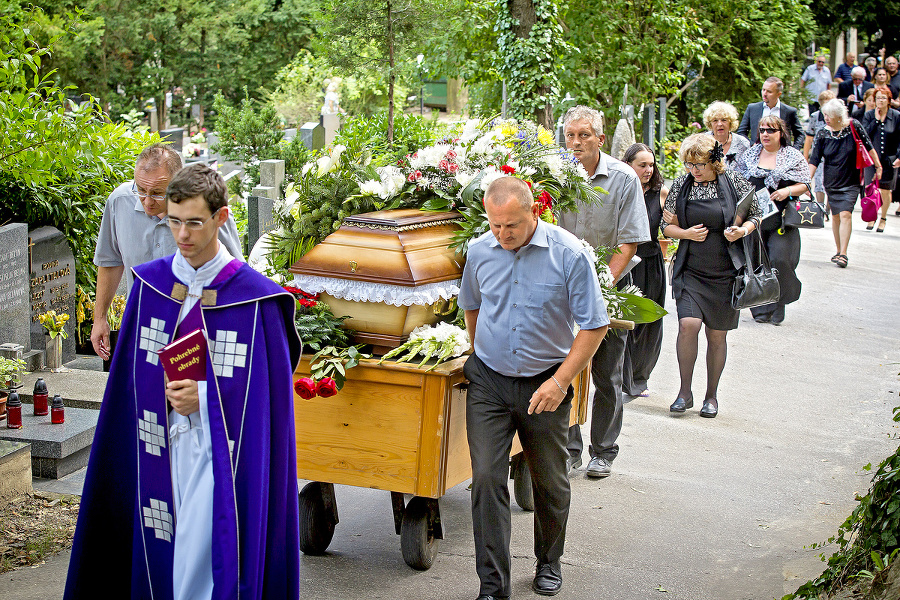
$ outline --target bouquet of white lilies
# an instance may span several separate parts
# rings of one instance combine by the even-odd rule
[[[380,363],[406,352],[403,356],[397,358],[395,362],[407,362],[417,355],[422,355],[423,359],[417,366],[421,368],[429,360],[433,358],[437,359],[436,363],[427,370],[430,371],[449,358],[459,356],[469,350],[470,346],[466,331],[448,323],[440,323],[433,327],[426,325],[420,326],[412,331],[408,340],[402,345],[390,351],[381,358]]]

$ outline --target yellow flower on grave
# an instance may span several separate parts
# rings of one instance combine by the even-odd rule
[[[518,131],[518,125],[514,122],[507,122],[502,124],[501,129],[501,133],[506,137],[511,137],[515,136]]]
[[[50,310],[38,316],[38,318],[40,323],[47,331],[51,338],[55,338],[57,335],[61,335],[63,339],[67,338],[67,334],[64,329],[65,324],[69,320],[69,316],[67,313],[57,314],[55,310]]]

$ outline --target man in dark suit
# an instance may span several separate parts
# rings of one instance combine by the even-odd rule
[[[837,98],[845,101],[850,112],[864,105],[863,99],[866,91],[874,86],[872,83],[865,81],[866,72],[863,67],[854,67],[851,72],[851,80],[839,83]]]
[[[758,142],[758,123],[763,116],[778,116],[784,121],[791,134],[791,143],[798,150],[802,148],[804,140],[804,132],[799,120],[797,109],[779,101],[783,91],[783,83],[778,77],[770,77],[764,82],[761,92],[763,101],[748,105],[736,133],[745,136],[754,144]]]

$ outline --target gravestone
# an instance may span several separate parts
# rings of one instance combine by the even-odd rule
[[[67,336],[63,342],[63,363],[75,359],[76,292],[75,261],[67,241],[59,230],[48,225],[34,230],[30,233],[31,261],[31,344],[33,348],[44,349],[46,331],[39,321],[39,315],[49,310],[55,310],[57,314],[66,313],[71,317],[64,327]]]
[[[23,345],[26,351],[31,349],[31,311],[29,305],[29,295],[28,227],[23,223],[14,223],[0,227],[0,316],[0,343],[13,343]]]
[[[284,131],[284,139],[287,143],[291,141],[297,136],[298,130],[297,128],[286,128]]]
[[[317,150],[325,147],[325,129],[320,123],[312,122],[307,122],[299,129],[299,133],[302,142],[309,150]]]
[[[183,149],[184,134],[184,130],[180,128],[174,128],[172,129],[161,130],[159,133],[162,140],[170,142],[170,147],[180,153]]]
[[[254,195],[247,198],[248,224],[248,245],[251,250],[261,236],[270,231],[276,229],[274,214],[275,199]],[[254,188],[254,194],[259,192],[261,188]]]
[[[666,119],[667,99],[661,96],[658,100],[658,140],[664,140],[666,136]],[[657,162],[661,166],[665,163],[665,152],[661,151],[658,153]]]
[[[265,195],[269,198],[278,199],[281,197],[282,186],[285,178],[285,161],[276,159],[262,160],[259,165],[260,169],[260,186],[270,187],[274,189],[273,195]]]
[[[321,122],[325,133],[324,142],[326,146],[331,144],[334,140],[340,127],[340,114],[321,114]]]
[[[652,149],[656,149],[655,140],[655,128],[656,122],[655,107],[653,103],[648,103],[643,107],[642,132],[643,143]]]

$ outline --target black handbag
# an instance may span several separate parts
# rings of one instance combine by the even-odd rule
[[[760,260],[758,265],[754,261],[754,252],[748,235],[743,238],[745,263],[735,278],[732,299],[732,307],[737,310],[759,306],[776,302],[780,296],[780,287],[777,277],[777,270],[771,267],[759,232],[755,230],[751,234],[759,251]]]
[[[782,222],[784,226],[799,228],[824,228],[825,224],[825,205],[814,200],[802,200],[791,197],[782,213]]]

